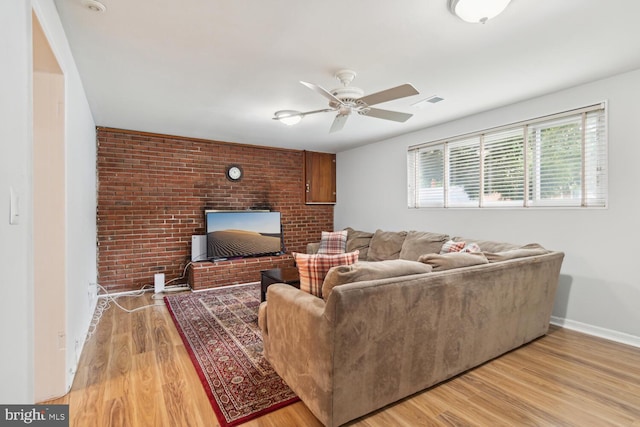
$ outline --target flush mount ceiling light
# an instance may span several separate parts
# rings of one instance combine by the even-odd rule
[[[451,13],[457,16],[464,21],[472,23],[486,23],[486,21],[495,17],[505,10],[510,1],[511,0],[448,0],[448,7]]]
[[[100,2],[96,0],[83,0],[82,2],[83,6],[90,10],[94,12],[103,12],[106,10],[106,6]]]
[[[290,126],[294,125],[298,123],[303,119],[303,115],[300,111],[290,110],[281,110],[274,113],[274,120],[278,120],[286,125]]]

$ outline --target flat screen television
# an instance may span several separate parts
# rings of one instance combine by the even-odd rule
[[[207,259],[215,260],[273,255],[283,254],[283,243],[281,227],[281,217],[280,212],[270,211],[240,211],[206,210],[205,215],[207,243]]]

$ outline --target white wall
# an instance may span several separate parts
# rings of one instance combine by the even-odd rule
[[[31,112],[30,108],[31,90],[31,12],[29,4],[23,0],[2,0],[0,4],[0,270],[2,274],[0,285],[0,399],[3,404],[29,402],[33,394],[33,278],[31,266],[32,251],[31,236],[32,232],[31,219]],[[10,185],[20,197],[20,224],[9,226],[9,189]]]
[[[89,283],[96,283],[96,240],[95,127],[79,76],[52,0],[1,0],[0,6],[0,269],[3,273],[0,292],[0,403],[33,403],[33,269],[32,220],[32,107],[31,10],[32,4],[65,76],[66,116],[65,138],[67,158],[66,182],[67,190],[67,314],[67,378],[70,386],[76,358],[84,338],[90,321],[92,309],[88,291]],[[9,187],[13,187],[20,196],[20,225],[9,225]]]
[[[522,243],[538,242],[546,247],[566,252],[553,314],[555,321],[576,329],[640,346],[640,280],[637,273],[636,245],[640,240],[640,198],[636,187],[640,181],[640,140],[636,127],[640,118],[640,70],[631,72],[468,117],[374,144],[339,153],[337,157],[337,176],[338,202],[335,208],[335,228],[340,229],[348,226],[369,231],[377,229],[442,231],[454,235]],[[406,151],[408,146],[541,116],[599,102],[608,99],[609,115],[609,207],[605,209],[486,210],[478,209],[407,209]],[[428,109],[417,114],[428,114]]]
[[[66,159],[66,240],[67,244],[66,257],[67,290],[66,295],[67,319],[67,388],[70,388],[75,370],[95,306],[96,300],[95,296],[97,279],[96,254],[96,205],[96,135],[95,126],[81,80],[53,0],[33,0],[33,8],[41,23],[50,45],[65,76],[65,111],[66,125],[65,129]]]

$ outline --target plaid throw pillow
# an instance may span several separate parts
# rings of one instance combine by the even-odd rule
[[[318,297],[322,297],[322,284],[327,273],[332,267],[342,265],[349,265],[358,261],[358,257],[359,251],[347,253],[330,255],[324,254],[313,254],[313,255],[298,253],[292,253],[298,268],[300,279],[300,289]]]
[[[340,254],[345,253],[346,247],[347,236],[348,232],[346,229],[341,231],[333,232],[328,232],[322,231],[321,239],[319,248],[317,254]]]
[[[464,241],[457,242],[452,240],[448,240],[450,241],[445,242],[442,247],[439,254],[443,254],[462,251],[466,245],[466,242]]]
[[[468,244],[459,252],[468,253],[476,253],[481,252],[481,249],[479,245],[473,242]]]

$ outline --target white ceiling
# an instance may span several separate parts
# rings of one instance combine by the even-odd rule
[[[295,0],[102,0],[107,12],[96,13],[82,7],[82,0],[55,0],[97,125],[241,143],[330,152],[336,152],[619,73],[640,68],[640,0],[513,0],[503,14],[485,24],[467,24],[447,12],[447,0],[327,0],[315,2]],[[368,94],[409,82],[419,90],[421,94],[375,106],[415,114],[406,124],[354,115],[341,132],[328,133],[335,114],[323,113],[307,116],[299,125],[288,127],[272,119],[274,111],[286,109],[305,111],[327,108],[327,100],[299,83],[300,79],[315,83],[329,90],[341,85],[332,75],[344,67],[358,72],[353,84]],[[446,100],[420,109],[411,104],[435,94]]]

